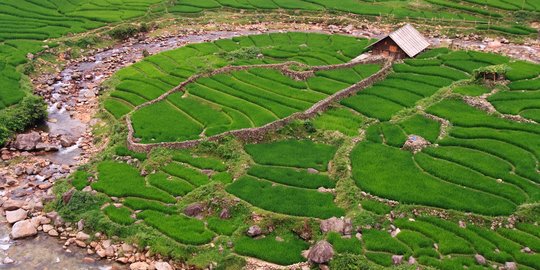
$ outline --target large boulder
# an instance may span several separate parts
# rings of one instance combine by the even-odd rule
[[[320,228],[323,233],[332,232],[337,232],[344,235],[351,235],[353,229],[351,219],[347,218],[343,218],[331,217],[331,218],[321,221],[320,226]]]
[[[247,231],[246,234],[251,237],[256,237],[262,234],[262,229],[257,225],[252,225],[254,226],[250,226]]]
[[[35,131],[31,131],[33,132],[22,134],[17,135],[15,140],[12,144],[12,148],[13,147],[18,150],[24,151],[28,151],[35,150],[37,144],[41,142],[41,137],[39,133]]]
[[[36,235],[37,234],[37,230],[34,224],[31,220],[23,220],[15,223],[12,228],[11,235],[13,239],[18,239]]]
[[[10,211],[6,211],[6,219],[8,222],[8,223],[12,224],[22,220],[26,219],[28,213],[26,210],[20,209],[16,209],[18,210]]]
[[[188,216],[194,217],[199,215],[200,214],[204,211],[204,205],[200,203],[194,203],[192,204],[187,206],[184,210],[184,214]]]
[[[402,255],[393,255],[392,257],[392,261],[393,265],[399,265],[403,263],[403,260],[404,256]]]
[[[307,256],[309,260],[315,263],[321,264],[329,262],[332,258],[334,254],[333,246],[328,242],[325,240],[321,240],[311,247],[309,251]]]

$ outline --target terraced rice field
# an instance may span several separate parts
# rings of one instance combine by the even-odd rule
[[[105,108],[116,117],[121,117],[133,110],[132,122],[136,137],[143,143],[170,142],[191,140],[215,135],[234,130],[261,126],[308,109],[317,102],[368,77],[380,69],[380,65],[376,64],[357,65],[352,67],[317,71],[305,81],[294,80],[275,69],[264,65],[292,61],[313,66],[323,66],[341,64],[349,61],[363,51],[369,40],[336,35],[309,34],[292,32],[266,34],[192,45],[146,58],[145,60],[121,71],[116,76],[120,80],[111,96],[105,103]],[[221,68],[229,61],[234,66],[243,66],[260,65],[245,70],[229,72],[196,79],[176,91],[169,94],[163,99],[148,106],[136,107],[158,98],[198,72],[197,63],[211,59],[214,68]]]
[[[180,151],[169,154],[170,162],[160,167],[159,170],[145,177],[134,167],[124,163],[109,161],[100,163],[97,167],[97,181],[91,184],[92,188],[110,196],[119,198],[122,207],[110,205],[103,209],[103,213],[111,221],[120,225],[129,226],[137,220],[142,220],[156,233],[173,239],[180,244],[195,245],[201,245],[209,242],[217,235],[201,221],[183,214],[175,205],[181,197],[186,195],[198,187],[209,184],[213,181],[208,175],[202,172],[211,171],[216,175],[220,175],[225,169],[224,163],[218,159],[195,157],[185,152]]]
[[[207,10],[221,10],[226,9],[230,11],[246,10],[254,12],[283,11],[297,12],[302,11],[308,16],[317,16],[322,13],[356,14],[363,16],[376,16],[404,20],[414,19],[437,21],[443,24],[453,23],[457,21],[467,24],[471,23],[479,31],[494,31],[514,35],[534,35],[537,31],[523,23],[517,24],[509,18],[515,18],[514,13],[518,11],[523,21],[529,21],[538,10],[539,5],[536,1],[526,0],[519,4],[507,0],[485,1],[442,1],[436,0],[414,1],[375,1],[344,0],[334,1],[310,0],[265,1],[255,0],[206,0],[202,1],[184,0],[173,1],[157,0],[117,0],[113,1],[103,0],[96,1],[82,0],[7,0],[0,3],[0,116],[7,114],[7,108],[14,109],[14,105],[21,105],[21,101],[32,93],[26,84],[24,73],[31,72],[31,66],[26,71],[18,67],[26,63],[31,56],[42,51],[47,47],[55,47],[59,45],[54,39],[77,33],[85,32],[101,27],[142,18],[159,16],[184,17]],[[121,116],[130,111],[131,105],[141,102],[148,98],[117,92],[117,98],[130,100],[126,103],[112,100],[107,101],[107,108],[116,116]],[[6,135],[2,135],[2,142],[13,132],[18,132],[33,124],[33,120],[29,119],[22,123],[5,123],[0,127]],[[273,52],[282,57],[286,57],[291,54],[285,51]],[[180,77],[188,75],[192,67],[187,70],[180,70]],[[160,83],[145,87],[169,88]],[[178,81],[173,77],[168,77],[168,83],[174,84]],[[329,60],[323,57],[322,62]]]
[[[253,205],[269,211],[291,215],[324,218],[343,215],[344,211],[334,204],[332,194],[319,192],[315,189],[320,187],[327,188],[335,188],[335,183],[327,175],[318,173],[317,169],[324,171],[337,149],[329,145],[315,144],[309,141],[284,141],[267,144],[246,145],[246,150],[252,157],[257,164],[249,169],[246,176],[237,180],[227,187],[227,191],[248,202]]]
[[[513,261],[522,269],[538,269],[540,244],[537,209],[540,198],[540,175],[537,168],[540,155],[540,130],[536,119],[539,66],[498,55],[467,51],[431,49],[418,56],[394,64],[388,77],[335,104],[312,119],[294,122],[252,144],[228,137],[215,142],[205,141],[191,150],[167,150],[156,148],[149,154],[133,153],[121,145],[87,171],[74,174],[72,184],[80,190],[89,185],[104,197],[95,206],[96,228],[128,238],[140,236],[144,245],[157,246],[158,251],[203,267],[214,261],[227,264],[225,257],[253,257],[284,266],[305,261],[301,254],[314,243],[323,239],[332,244],[335,255],[329,266],[340,269],[349,263],[352,270],[362,266],[391,267],[396,255],[419,266],[437,269],[483,269]],[[306,81],[294,80],[278,71],[260,66],[198,78],[160,101],[142,108],[133,108],[158,97],[195,74],[209,72],[197,68],[196,61],[210,61],[214,67],[271,64],[294,60],[307,65],[295,68],[309,70],[312,66],[344,63],[363,51],[369,41],[340,36],[297,33],[284,33],[244,37],[194,45],[155,55],[118,72],[119,83],[106,101],[106,109],[119,120],[130,113],[137,138],[143,143],[190,140],[241,128],[259,126],[303,110],[327,96],[356,83],[380,69],[379,65],[362,65],[329,71],[318,71]],[[495,65],[508,65],[507,82],[488,84],[474,78],[476,69]],[[320,227],[321,220],[342,216],[351,219],[351,232],[322,232]],[[484,98],[494,106],[495,112],[469,105],[467,100]],[[425,139],[425,144],[415,152],[404,148],[407,141]],[[260,226],[262,236],[252,237],[245,234],[254,225]],[[123,162],[114,156],[135,156],[143,162]],[[507,114],[523,117],[519,122]],[[84,181],[94,175],[95,182]],[[487,261],[483,266],[478,256]]]

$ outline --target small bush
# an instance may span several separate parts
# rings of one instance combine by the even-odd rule
[[[124,40],[134,36],[138,33],[140,32],[140,30],[137,26],[130,24],[128,25],[122,25],[117,27],[113,29],[108,32],[108,35],[115,39],[122,40]]]
[[[17,105],[0,111],[0,145],[4,144],[14,132],[20,132],[31,126],[35,125],[47,118],[47,107],[44,101],[41,97],[33,96],[26,97]]]

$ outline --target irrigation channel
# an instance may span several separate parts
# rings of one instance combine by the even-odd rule
[[[98,109],[98,97],[100,85],[119,69],[142,59],[144,50],[152,54],[180,47],[187,44],[261,33],[254,27],[245,27],[235,31],[222,31],[200,32],[178,36],[152,37],[141,40],[129,41],[78,60],[70,60],[65,68],[58,74],[45,74],[33,81],[37,94],[44,96],[48,103],[49,118],[46,124],[33,131],[49,139],[57,151],[28,152],[3,149],[2,159],[7,160],[23,157],[20,162],[12,163],[8,166],[0,167],[0,177],[16,179],[11,185],[6,185],[0,193],[4,204],[0,211],[0,268],[17,269],[121,269],[125,266],[98,259],[96,255],[88,255],[85,250],[74,246],[62,247],[64,241],[49,236],[41,231],[34,237],[17,240],[11,240],[9,236],[11,229],[4,217],[6,201],[25,201],[23,208],[35,216],[42,214],[42,200],[51,194],[51,187],[55,180],[66,176],[80,165],[85,163],[107,143],[98,146],[94,145],[90,127],[99,122],[94,116]],[[450,43],[463,48],[498,52],[512,56],[518,56],[536,62],[540,61],[540,48],[536,46],[528,46],[494,43],[483,41],[442,40],[433,38],[433,44]],[[347,32],[343,29],[336,31],[327,27],[304,25],[300,26],[288,25],[302,31]],[[359,36],[374,37],[374,35],[359,31],[351,33]],[[69,138],[65,144],[60,142],[60,138]],[[283,30],[275,29],[266,32]]]

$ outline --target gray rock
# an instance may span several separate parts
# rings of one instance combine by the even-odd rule
[[[231,217],[231,216],[230,212],[228,208],[224,208],[221,212],[219,216],[222,219],[230,219]]]
[[[13,147],[18,150],[27,151],[35,150],[36,146],[40,141],[41,143],[41,137],[39,133],[35,131],[25,134],[21,134],[17,135],[15,140],[12,144],[12,148]]]
[[[193,217],[198,215],[204,211],[204,205],[203,205],[199,203],[194,203],[192,204],[187,206],[184,210],[184,215],[185,213],[188,217],[189,216]]]
[[[509,270],[517,270],[518,268],[516,263],[514,262],[506,262],[504,266],[504,269]]]
[[[481,265],[485,265],[486,264],[486,260],[482,255],[478,254],[477,253],[474,257],[477,263]]]
[[[20,209],[16,209],[18,210],[10,211],[6,211],[6,219],[8,222],[8,223],[12,224],[22,220],[26,219],[28,213],[26,210]]]
[[[56,145],[48,143],[43,143],[39,142],[41,143],[37,143],[35,147],[35,150],[40,151],[50,152],[54,152],[59,151],[60,147],[59,145]]]
[[[169,263],[165,262],[155,262],[154,266],[156,270],[173,270],[172,266]]]
[[[320,226],[320,228],[323,233],[332,232],[336,232],[340,233],[344,235],[349,235],[351,234],[353,229],[351,220],[348,218],[343,218],[331,217],[331,218],[321,221]]]
[[[9,211],[18,210],[16,209],[22,208],[25,202],[21,200],[17,200],[9,199],[3,203],[3,206],[4,210]]]
[[[307,171],[309,174],[318,174],[319,172],[319,171],[313,168],[308,168]]]
[[[76,234],[76,239],[81,241],[85,241],[89,239],[90,237],[91,236],[81,231]]]
[[[333,246],[328,242],[325,240],[321,240],[311,247],[307,255],[309,260],[315,263],[321,264],[329,262],[332,258],[334,254]]]
[[[399,265],[403,263],[403,255],[393,255],[392,257],[392,261],[393,265]]]
[[[29,220],[23,220],[15,223],[12,228],[11,235],[13,239],[18,239],[36,235],[37,234],[37,230],[33,223]]]
[[[252,225],[254,226],[250,226],[247,231],[246,234],[251,237],[255,237],[261,235],[262,233],[262,229],[257,225]]]
[[[66,192],[62,195],[62,200],[64,204],[68,204],[76,190],[75,188],[72,188]]]
[[[416,259],[412,256],[410,256],[408,260],[408,264],[411,265],[413,265],[417,263]]]
[[[148,270],[150,267],[148,263],[144,262],[134,262],[136,263],[132,263],[129,268],[131,269],[129,270]]]

